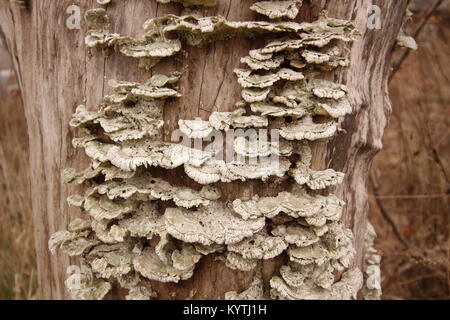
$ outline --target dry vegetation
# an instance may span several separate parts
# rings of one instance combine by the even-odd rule
[[[0,299],[33,299],[36,291],[36,278],[35,255],[33,244],[33,231],[31,217],[31,201],[29,193],[28,170],[28,145],[25,120],[19,93],[14,90],[4,90],[7,88],[0,88],[0,171],[0,222]]]
[[[371,174],[371,202],[370,217],[379,235],[377,244],[383,255],[383,275],[384,299],[450,299],[450,197],[450,162],[450,68],[447,63],[450,52],[450,1],[445,0],[428,19],[428,10],[432,3],[441,1],[425,1],[413,8],[416,14],[410,23],[409,31],[418,34],[419,50],[406,55],[402,49],[396,52],[394,62],[404,61],[392,79],[390,87],[393,106],[392,118],[384,139],[384,150],[377,156]],[[2,210],[0,214],[0,299],[31,299],[35,297],[36,287],[35,257],[33,243],[28,176],[28,161],[26,125],[19,94],[0,88],[0,206]]]

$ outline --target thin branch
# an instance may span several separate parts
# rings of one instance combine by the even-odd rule
[[[437,8],[445,1],[443,0],[437,0],[428,10],[428,11],[425,16],[420,22],[418,27],[414,33],[412,35],[414,39],[416,39],[428,21],[434,13]],[[405,50],[400,59],[392,68],[392,71],[390,75],[389,80],[391,80],[396,73],[398,71],[399,71],[403,63],[410,54],[412,50]]]
[[[417,277],[406,281],[398,282],[397,285],[408,285],[412,283],[426,279],[433,278],[441,277],[441,275],[436,273],[431,273],[433,274],[428,274],[423,276]]]
[[[435,146],[436,148],[440,148],[439,147],[444,141],[446,141],[447,138],[450,134],[450,129],[447,129],[447,132],[442,136],[443,137],[439,139]]]
[[[429,254],[424,250],[417,247],[412,243],[405,237],[404,237],[399,228],[382,203],[381,199],[377,198],[378,194],[378,189],[375,183],[375,178],[374,180],[373,174],[370,174],[370,180],[377,205],[383,217],[390,225],[395,235],[401,243],[405,246],[406,250],[406,255],[414,260],[418,263],[420,263],[444,272],[447,274],[450,267],[450,262],[441,261],[441,260],[434,257],[428,259]]]
[[[445,165],[436,146],[435,141],[433,138],[431,133],[430,120],[427,116],[429,114],[428,110],[426,110],[424,104],[423,106],[423,102],[418,104],[424,116],[424,120],[426,128],[425,133],[429,140],[430,141],[431,149],[434,159],[439,167],[441,168],[443,174],[446,181],[447,185],[450,184],[450,178]]]
[[[379,192],[377,187],[376,186],[373,175],[371,173],[370,175],[370,180],[373,187],[373,191],[377,205],[378,206],[381,213],[384,218],[391,226],[394,232],[394,233],[398,239],[405,247],[410,248],[412,247],[412,244],[403,236],[395,222],[389,214],[385,208],[380,198],[378,198],[379,196]]]

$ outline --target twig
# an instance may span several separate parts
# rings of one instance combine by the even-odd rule
[[[412,36],[416,39],[434,12],[444,1],[445,0],[437,0],[429,9],[427,13],[420,23],[418,27]],[[409,55],[411,52],[411,50],[405,50],[405,51],[400,58],[400,59],[392,68],[391,74],[390,75],[389,80],[391,80],[396,73],[401,67],[403,63]]]
[[[445,262],[435,258],[431,259],[427,257],[426,251],[422,250],[423,249],[417,247],[413,244],[405,237],[404,237],[399,228],[393,219],[385,208],[381,200],[378,195],[378,189],[375,183],[374,179],[373,174],[370,174],[370,181],[372,185],[375,198],[378,207],[383,217],[391,226],[396,236],[400,242],[404,245],[407,250],[405,255],[413,259],[418,263],[425,264],[431,267],[441,267],[436,269],[441,270],[444,268],[446,275],[450,267],[450,262]]]
[[[448,173],[447,172],[445,164],[443,162],[437,147],[432,136],[431,132],[430,123],[430,119],[426,116],[430,113],[426,110],[424,105],[421,103],[418,104],[424,116],[424,120],[426,128],[425,132],[430,142],[431,148],[432,153],[437,164],[441,169],[447,184],[447,185],[450,184],[450,178]]]
[[[435,146],[437,148],[446,140],[450,133],[450,129],[447,129],[447,132],[443,135],[441,139],[439,139]]]
[[[412,247],[411,243],[403,236],[395,222],[384,207],[384,206],[379,196],[378,188],[376,187],[374,179],[372,174],[370,174],[370,180],[373,187],[373,191],[377,205],[379,208],[382,215],[385,219],[391,226],[394,232],[394,233],[401,243],[405,245],[405,247],[410,248]]]
[[[419,281],[426,279],[440,277],[440,274],[433,273],[435,274],[429,274],[422,276],[411,279],[406,281],[398,282],[397,285],[406,285]]]

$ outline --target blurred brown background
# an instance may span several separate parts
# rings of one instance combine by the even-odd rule
[[[450,299],[450,197],[450,67],[449,63],[450,51],[450,1],[414,0],[409,7],[414,14],[407,24],[406,32],[415,37],[420,49],[416,51],[397,49],[393,59],[394,72],[390,82],[390,94],[393,110],[389,126],[383,139],[384,149],[376,156],[372,169],[369,189],[371,193],[370,211],[369,216],[379,235],[377,245],[383,256],[382,267],[383,299]]]
[[[413,15],[405,27],[407,33],[415,36],[420,48],[416,51],[398,48],[394,51],[393,66],[393,75],[390,82],[390,92],[393,110],[389,127],[385,133],[383,150],[377,155],[370,176],[370,219],[378,233],[377,247],[383,255],[382,265],[383,299],[450,299],[450,146],[450,67],[448,63],[450,55],[450,0],[413,0],[410,8]],[[34,299],[36,290],[35,259],[30,211],[31,207],[28,178],[28,151],[26,126],[20,94],[12,70],[12,64],[6,51],[0,47],[0,209],[0,266],[0,299]]]

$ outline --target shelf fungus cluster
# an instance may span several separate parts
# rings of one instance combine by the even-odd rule
[[[246,291],[225,293],[226,299],[353,299],[363,284],[363,273],[358,269],[349,269],[354,253],[352,232],[340,222],[345,203],[332,194],[312,192],[336,185],[343,181],[344,175],[331,169],[320,171],[311,169],[312,153],[309,145],[312,141],[330,138],[339,132],[339,120],[352,111],[344,85],[320,79],[320,74],[349,64],[339,44],[353,40],[355,32],[352,22],[329,18],[323,13],[315,23],[300,23],[284,20],[296,18],[302,1],[258,1],[250,8],[270,21],[229,21],[222,17],[179,16],[171,15],[149,19],[144,26],[146,33],[141,39],[110,33],[105,10],[100,8],[88,11],[85,17],[91,28],[85,40],[88,47],[113,48],[127,56],[139,58],[148,69],[162,59],[174,56],[185,46],[199,46],[212,41],[229,39],[239,32],[248,35],[271,35],[263,47],[252,50],[240,60],[241,66],[235,69],[236,80],[242,88],[240,100],[233,112],[213,112],[208,119],[188,119],[179,121],[179,130],[191,139],[203,139],[217,132],[225,132],[235,129],[277,129],[279,141],[236,137],[232,144],[234,151],[245,159],[276,156],[276,165],[223,160],[216,157],[216,150],[206,151],[162,141],[163,111],[167,99],[181,99],[177,84],[181,74],[153,75],[146,83],[112,80],[108,82],[113,93],[106,96],[95,112],[83,105],[77,108],[69,125],[83,130],[87,134],[73,140],[73,146],[84,149],[91,162],[90,167],[82,171],[67,168],[63,173],[63,182],[73,185],[86,184],[88,188],[84,194],[69,196],[68,203],[81,209],[86,217],[73,219],[66,231],[55,232],[49,241],[49,248],[53,253],[58,247],[71,256],[81,256],[81,272],[65,281],[70,292],[75,299],[100,299],[106,296],[114,280],[128,291],[127,299],[150,299],[156,296],[150,285],[151,281],[176,283],[191,278],[197,264],[203,256],[214,254],[231,269],[256,273],[255,279]],[[244,198],[224,203],[217,182],[244,181],[254,179],[268,180],[277,178],[290,183],[290,187],[271,197]],[[167,170],[183,168],[187,176],[200,185],[195,189],[169,183],[164,179],[156,177],[152,167]],[[288,261],[270,281],[270,288],[264,288],[260,271],[261,261],[275,258],[284,254]],[[371,265],[366,272],[370,296],[375,296],[378,285],[377,257],[373,253],[369,258]],[[213,0],[156,0],[162,3],[177,2],[185,6],[214,5]]]
[[[260,1],[253,4],[250,8],[252,10],[271,19],[277,19],[284,18],[295,19],[299,12],[299,10],[302,4],[302,0],[287,0],[285,1]]]
[[[364,299],[369,300],[380,300],[382,292],[381,283],[381,271],[380,266],[381,260],[381,256],[375,248],[374,243],[377,236],[374,227],[368,222],[367,226],[365,238],[365,247],[366,251],[365,256],[365,285],[363,291]]]

